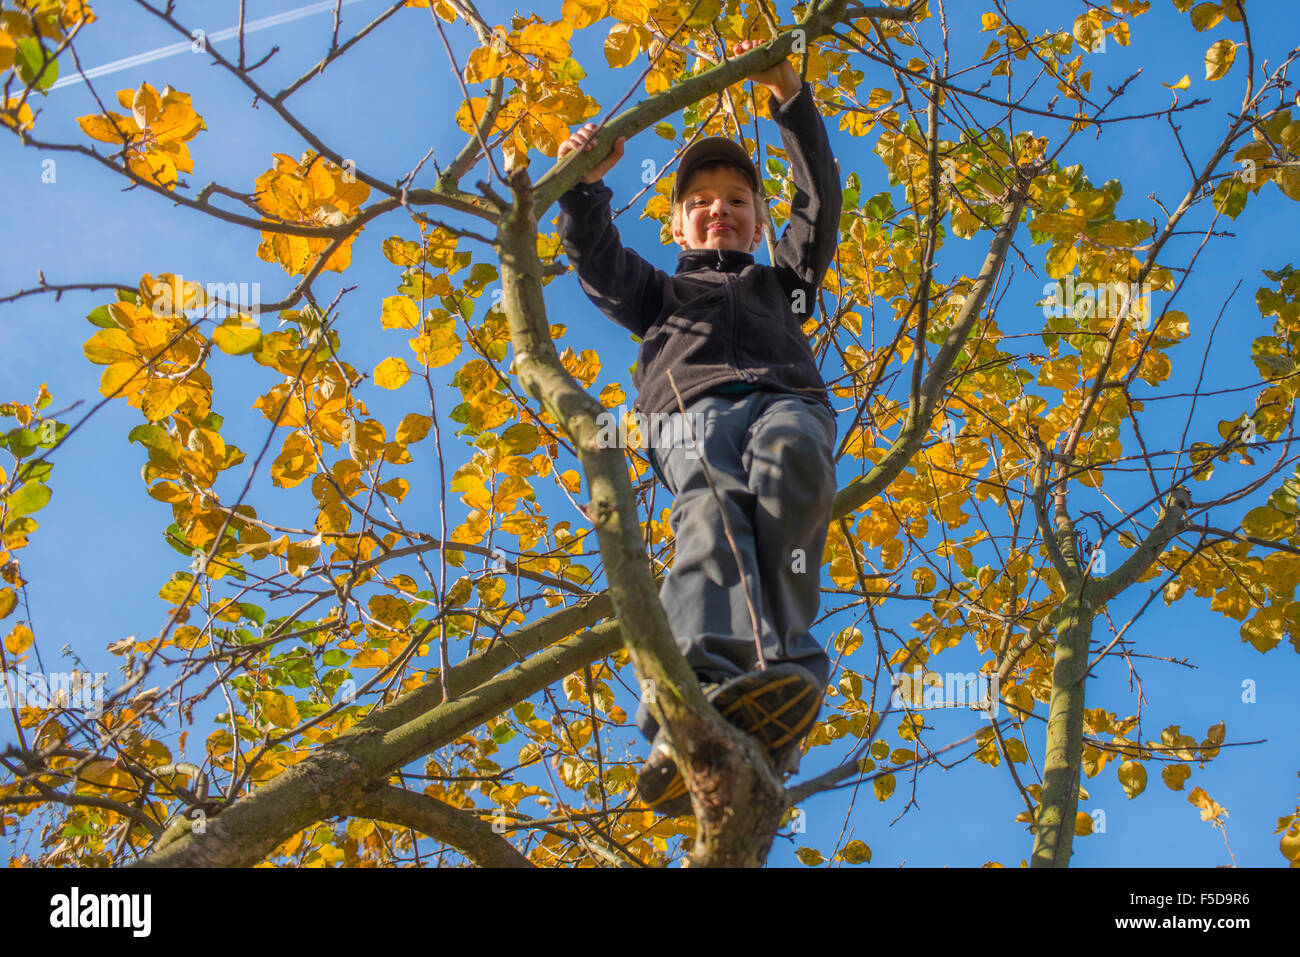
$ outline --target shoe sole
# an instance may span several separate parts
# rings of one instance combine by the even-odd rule
[[[791,665],[777,665],[760,672],[753,672],[730,680],[717,688],[711,703],[729,723],[759,740],[767,750],[774,767],[779,767],[786,754],[813,725],[821,704],[816,684],[804,669]],[[691,808],[684,778],[669,756],[656,761],[652,757],[643,767],[638,780],[638,790],[649,809],[664,816],[676,817],[690,812]]]

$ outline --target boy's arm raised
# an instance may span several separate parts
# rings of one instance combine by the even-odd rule
[[[580,285],[601,311],[637,336],[643,337],[660,309],[666,276],[634,252],[624,247],[612,219],[610,208],[611,190],[599,179],[622,156],[624,140],[620,137],[608,158],[559,199],[559,235],[566,253],[578,273]],[[589,124],[560,146],[559,157],[583,147],[594,131],[594,124]]]
[[[794,192],[789,220],[774,251],[774,265],[779,269],[792,271],[799,282],[815,294],[835,254],[839,239],[839,220],[842,208],[842,197],[839,176],[822,118],[815,104],[811,85],[799,79],[787,62],[781,65],[790,69],[785,85],[767,84],[772,94],[769,104],[771,115],[780,130],[790,165]]]

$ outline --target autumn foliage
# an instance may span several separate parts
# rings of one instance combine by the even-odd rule
[[[558,145],[582,122],[614,116],[601,143],[636,133],[681,147],[696,135],[741,135],[752,149],[768,105],[725,60],[739,39],[772,40],[799,65],[830,127],[861,148],[837,156],[845,179],[839,250],[806,328],[839,413],[840,495],[821,569],[834,676],[805,763],[827,756],[833,771],[786,784],[790,806],[854,780],[886,805],[917,771],[940,774],[926,690],[958,655],[996,683],[1000,721],[971,720],[959,749],[1016,781],[1018,805],[993,812],[1026,824],[1024,860],[1063,866],[1093,822],[1077,805],[1088,781],[1107,771],[1135,798],[1153,778],[1188,799],[1219,827],[1213,763],[1233,729],[1148,728],[1121,683],[1089,677],[1128,657],[1130,623],[1185,599],[1238,623],[1242,639],[1273,661],[1300,650],[1300,480],[1292,447],[1300,338],[1300,273],[1284,262],[1253,263],[1259,329],[1226,345],[1253,360],[1258,380],[1213,402],[1218,426],[1153,436],[1149,407],[1163,392],[1198,393],[1206,329],[1221,306],[1176,298],[1196,264],[1196,247],[1169,242],[1181,230],[1212,243],[1251,204],[1300,200],[1300,124],[1285,96],[1288,59],[1257,63],[1242,3],[1172,3],[1211,43],[1168,88],[1169,106],[1136,121],[1168,134],[1168,119],[1212,124],[1217,147],[1180,168],[1159,215],[1071,157],[1075,143],[1125,114],[1124,77],[1095,82],[1105,45],[1141,44],[1150,2],[1083,3],[1065,28],[1037,34],[980,5],[924,3],[787,5],[745,1],[565,0],[559,9],[494,25],[463,0],[389,3],[374,28],[426,30],[434,57],[474,44],[441,93],[465,146],[456,159],[363,170],[297,120],[294,96],[352,48],[341,41],[285,91],[263,90],[241,47],[211,49],[229,84],[287,122],[284,148],[243,183],[204,185],[205,105],[169,86],[120,89],[79,121],[80,141],[46,140],[38,107],[82,30],[111,26],[112,13],[70,0],[15,0],[0,11],[1,120],[17,142],[113,169],[146,205],[179,204],[284,273],[279,300],[250,303],[237,285],[173,274],[163,262],[94,295],[83,359],[102,367],[100,398],[140,410],[125,441],[178,567],[158,588],[166,622],[109,646],[121,663],[97,714],[52,700],[13,708],[0,780],[0,828],[32,838],[14,864],[123,864],[169,853],[189,862],[370,866],[422,860],[446,848],[479,865],[663,865],[694,851],[694,821],[657,819],[638,804],[628,713],[639,687],[630,632],[653,623],[614,617],[632,553],[648,576],[671,560],[669,513],[642,451],[599,480],[584,464],[591,410],[624,408],[626,377],[542,308],[566,267],[547,207],[577,178],[578,163],[554,164]],[[0,470],[2,667],[12,674],[66,640],[30,628],[22,565],[43,508],[57,508],[59,445],[95,419],[51,416],[45,389],[30,403],[7,401]],[[635,493],[641,535],[616,554],[593,534],[601,480]],[[796,215],[784,152],[763,138],[760,158],[775,228]],[[350,267],[361,256],[387,261],[392,290],[369,303],[344,294]],[[239,361],[262,385],[251,411],[225,401],[218,372]],[[1187,94],[1239,80],[1238,114],[1206,120]],[[847,842],[797,851],[803,863],[870,861],[870,830]],[[659,169],[631,210],[667,228],[672,177]],[[593,83],[573,52],[580,35],[597,36],[614,86]],[[988,48],[970,62],[948,62],[946,31],[988,34]],[[1300,864],[1300,809],[1279,808],[1280,853]],[[958,240],[989,251],[984,268],[965,275],[941,255]],[[299,770],[352,761],[306,804]],[[231,418],[258,427],[259,447],[239,449],[229,438]],[[377,366],[357,366],[356,342],[392,344]],[[875,615],[907,602],[908,628],[875,628]],[[136,5],[188,37],[182,15],[141,0]],[[1008,82],[1033,74],[1051,90],[1005,97]],[[201,763],[176,762],[187,735],[201,739]],[[522,345],[525,331],[555,343],[554,360]],[[1109,294],[1042,296],[1043,282]],[[404,404],[398,416],[370,411],[390,391]],[[892,704],[897,673],[919,676]],[[1035,274],[1012,288],[1012,260]],[[555,397],[585,390],[592,407]]]

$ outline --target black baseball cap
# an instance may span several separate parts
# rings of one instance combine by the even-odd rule
[[[698,140],[684,152],[679,162],[670,200],[672,207],[677,206],[681,189],[688,183],[691,176],[702,165],[718,161],[724,161],[742,171],[755,191],[761,193],[762,189],[758,172],[747,151],[737,142],[721,135]]]

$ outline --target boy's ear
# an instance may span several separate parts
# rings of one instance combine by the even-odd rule
[[[688,248],[686,242],[684,230],[682,229],[680,217],[678,219],[677,224],[671,228],[673,239],[676,243],[684,249]]]

